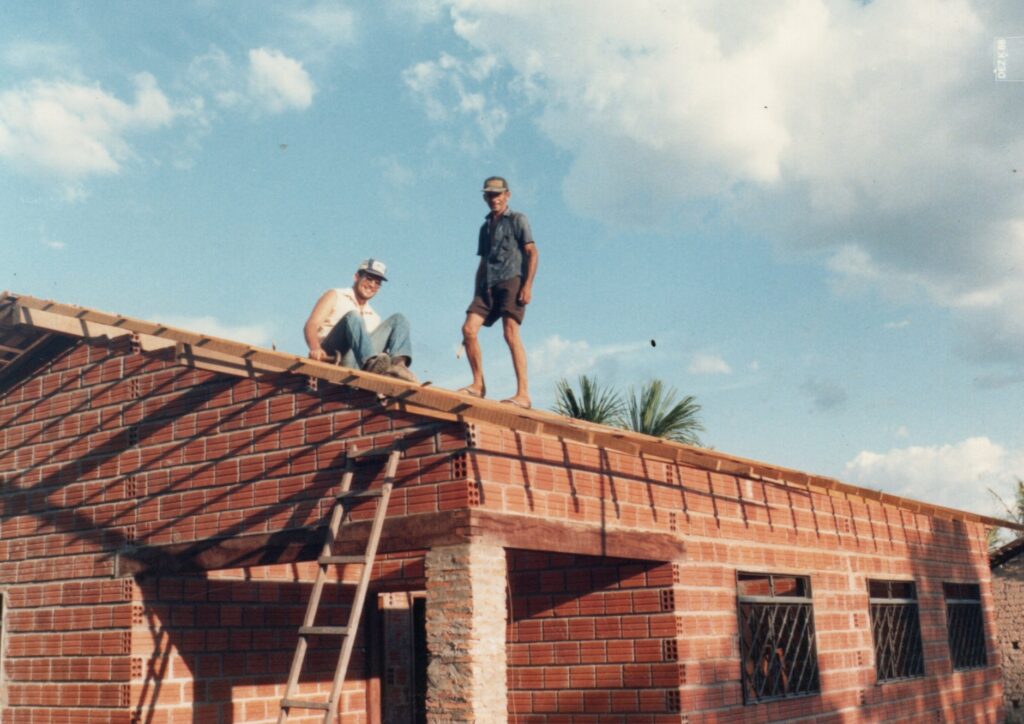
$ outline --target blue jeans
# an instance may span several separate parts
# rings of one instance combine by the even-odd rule
[[[337,352],[342,355],[342,365],[347,367],[361,369],[366,360],[375,355],[385,353],[392,357],[405,357],[411,363],[411,344],[409,323],[403,315],[395,314],[387,318],[371,333],[367,333],[365,324],[357,312],[351,311],[344,316],[324,338],[321,344],[322,348],[330,354]]]

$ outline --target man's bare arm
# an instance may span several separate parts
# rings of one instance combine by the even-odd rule
[[[309,358],[320,361],[325,360],[327,356],[322,348],[317,333],[320,326],[333,310],[337,300],[337,293],[333,290],[328,290],[319,299],[313,309],[304,327],[304,334],[309,350]]]
[[[524,246],[522,250],[527,258],[527,264],[526,275],[521,285],[517,300],[519,304],[526,306],[530,303],[532,296],[532,286],[538,265],[539,258],[539,254],[535,243],[531,242]]]
[[[476,272],[475,279],[474,296],[483,293],[486,270],[486,260],[482,256]]]

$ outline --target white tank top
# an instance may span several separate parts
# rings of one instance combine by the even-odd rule
[[[351,311],[356,311],[361,317],[368,333],[372,332],[381,324],[381,319],[367,301],[360,309],[352,287],[334,289],[336,300],[334,307],[317,329],[317,337],[322,340],[345,315]]]

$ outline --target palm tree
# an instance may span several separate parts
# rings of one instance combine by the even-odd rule
[[[638,390],[631,389],[619,421],[619,427],[692,445],[701,445],[698,433],[705,430],[698,417],[701,407],[691,394],[676,402],[677,393],[674,388],[666,388],[662,380],[654,379],[645,384]]]
[[[574,390],[564,377],[557,382],[554,411],[568,417],[603,424],[614,424],[620,419],[623,407],[619,394],[609,387],[602,387],[595,378],[582,375],[578,378],[579,394]]]

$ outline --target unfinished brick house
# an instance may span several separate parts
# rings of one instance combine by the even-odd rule
[[[343,469],[354,471],[354,491],[384,485],[382,464],[364,451],[398,451],[400,456],[339,711],[343,722],[707,722],[1002,721],[1005,707],[985,533],[997,521],[861,489],[836,481],[632,433],[512,407],[88,309],[7,294],[0,298],[0,590],[3,609],[0,708],[2,724],[90,722],[136,724],[273,722],[277,720],[322,546]],[[340,646],[326,635],[315,640],[296,686],[304,699],[326,699]],[[345,622],[362,564],[330,564],[318,623]],[[337,542],[341,553],[365,551],[375,500],[356,505]],[[324,721],[322,712],[292,712],[287,721]]]
[[[992,575],[991,583],[999,646],[1001,652],[1005,691],[1006,721],[1012,723],[1024,723],[1024,537],[1020,537],[991,553],[990,560]]]

